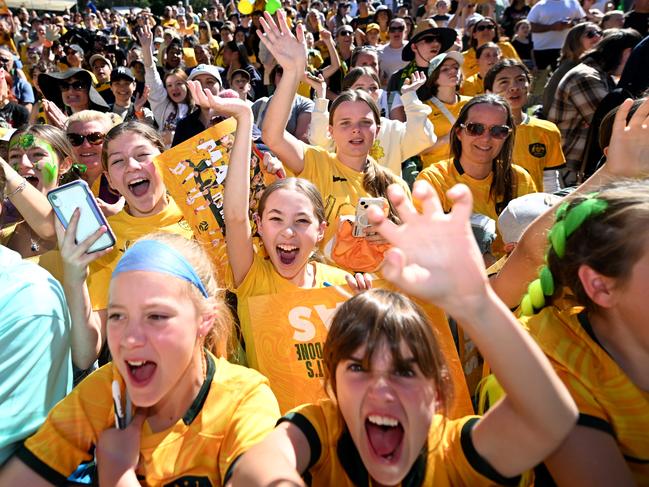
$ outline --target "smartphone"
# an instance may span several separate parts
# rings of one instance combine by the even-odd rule
[[[381,197],[377,198],[373,197],[361,197],[356,207],[355,220],[352,232],[353,237],[366,237],[366,230],[369,225],[367,214],[367,209],[372,205],[377,205],[385,214],[388,207],[388,203],[386,199]]]
[[[107,230],[89,249],[88,254],[106,249],[115,245],[116,239],[86,182],[82,180],[76,180],[49,191],[47,197],[57,217],[66,229],[75,209],[80,208],[80,217],[75,238],[77,243],[82,242],[102,226],[106,226]]]

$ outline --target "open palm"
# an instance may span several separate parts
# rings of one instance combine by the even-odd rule
[[[258,30],[258,34],[261,40],[281,66],[286,70],[296,70],[301,73],[305,71],[307,60],[307,50],[304,38],[303,26],[299,24],[296,29],[296,36],[291,32],[287,24],[285,13],[280,9],[277,14],[278,16],[278,25],[267,12],[260,20],[263,32]]]

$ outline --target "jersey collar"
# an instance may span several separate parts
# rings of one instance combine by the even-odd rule
[[[207,368],[205,379],[196,397],[182,419],[184,424],[187,425],[191,424],[201,411],[210,389],[215,373],[215,365],[213,357],[210,353],[205,352],[205,356]]]

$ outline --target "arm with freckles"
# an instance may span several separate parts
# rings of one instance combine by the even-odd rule
[[[90,367],[98,357],[105,340],[106,310],[93,311],[86,280],[88,276],[88,266],[93,261],[112,251],[112,247],[98,252],[86,253],[91,245],[106,232],[106,228],[102,227],[78,245],[74,242],[79,218],[79,210],[77,209],[70,220],[67,230],[57,221],[56,228],[60,251],[64,266],[64,277],[63,286],[72,322],[71,335],[71,351],[73,364],[78,368],[84,370]]]
[[[394,247],[385,254],[383,275],[408,293],[426,300],[442,308],[459,322],[489,363],[506,393],[505,398],[491,409],[472,430],[471,440],[478,453],[503,476],[512,477],[536,465],[550,454],[568,434],[577,420],[577,409],[569,393],[538,346],[492,289],[485,274],[483,260],[473,237],[469,222],[472,210],[472,195],[466,186],[458,185],[449,190],[448,196],[454,203],[451,213],[445,214],[434,190],[425,181],[416,181],[412,196],[420,201],[423,211],[419,214],[400,187],[390,186],[389,195],[404,223],[398,226],[387,220],[380,210],[371,208],[369,214],[371,223]]]
[[[285,165],[293,174],[298,175],[304,170],[304,144],[285,130],[297,88],[304,75],[307,54],[302,25],[297,26],[297,37],[292,34],[287,26],[285,14],[280,9],[277,14],[279,26],[274,22],[271,16],[265,13],[265,18],[260,19],[264,32],[258,31],[259,37],[284,70],[282,77],[272,97],[266,112],[265,119],[273,122],[263,124],[262,132],[262,138],[271,150]]]
[[[227,229],[226,236],[227,255],[234,280],[234,286],[238,287],[243,281],[251,268],[254,257],[254,251],[252,237],[252,231],[249,219],[250,165],[253,115],[250,107],[241,99],[215,97],[209,90],[203,90],[199,82],[189,81],[188,86],[197,105],[203,108],[208,108],[218,113],[235,117],[237,124],[234,143],[231,154],[229,167],[225,185],[223,206],[225,223]]]
[[[305,485],[300,475],[307,469],[311,454],[309,443],[303,432],[295,425],[289,422],[282,422],[263,441],[254,446],[241,457],[234,469],[230,484],[234,487],[255,485],[280,486],[284,487],[301,486]]]
[[[4,193],[9,199],[25,220],[28,225],[42,238],[46,240],[54,239],[56,235],[54,225],[54,214],[52,208],[47,199],[41,192],[30,184],[11,167],[4,159],[0,158],[0,170],[4,172],[5,185],[4,189]]]
[[[517,307],[530,282],[537,277],[538,269],[542,265],[547,244],[547,234],[554,222],[555,211],[562,202],[576,195],[591,193],[602,185],[622,178],[645,178],[649,176],[649,129],[647,123],[649,119],[649,101],[645,101],[638,109],[628,123],[626,121],[632,102],[628,99],[619,108],[614,121],[612,136],[608,151],[607,163],[597,171],[570,195],[540,216],[526,229],[514,251],[508,258],[500,272],[491,278],[491,284],[498,295],[509,308]]]

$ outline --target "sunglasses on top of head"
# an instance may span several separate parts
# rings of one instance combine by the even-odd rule
[[[488,127],[481,123],[469,123],[465,124],[460,124],[460,127],[464,129],[469,136],[475,137],[482,136],[488,129],[490,136],[496,139],[504,139],[508,137],[512,130],[510,126],[504,125],[496,125]]]
[[[596,37],[600,37],[603,35],[601,31],[597,30],[588,30],[590,31],[586,31],[584,35],[588,38],[591,39]]]
[[[67,133],[67,137],[72,146],[77,147],[81,146],[86,139],[90,145],[99,145],[103,143],[106,134],[99,132],[93,132],[88,134]]]

